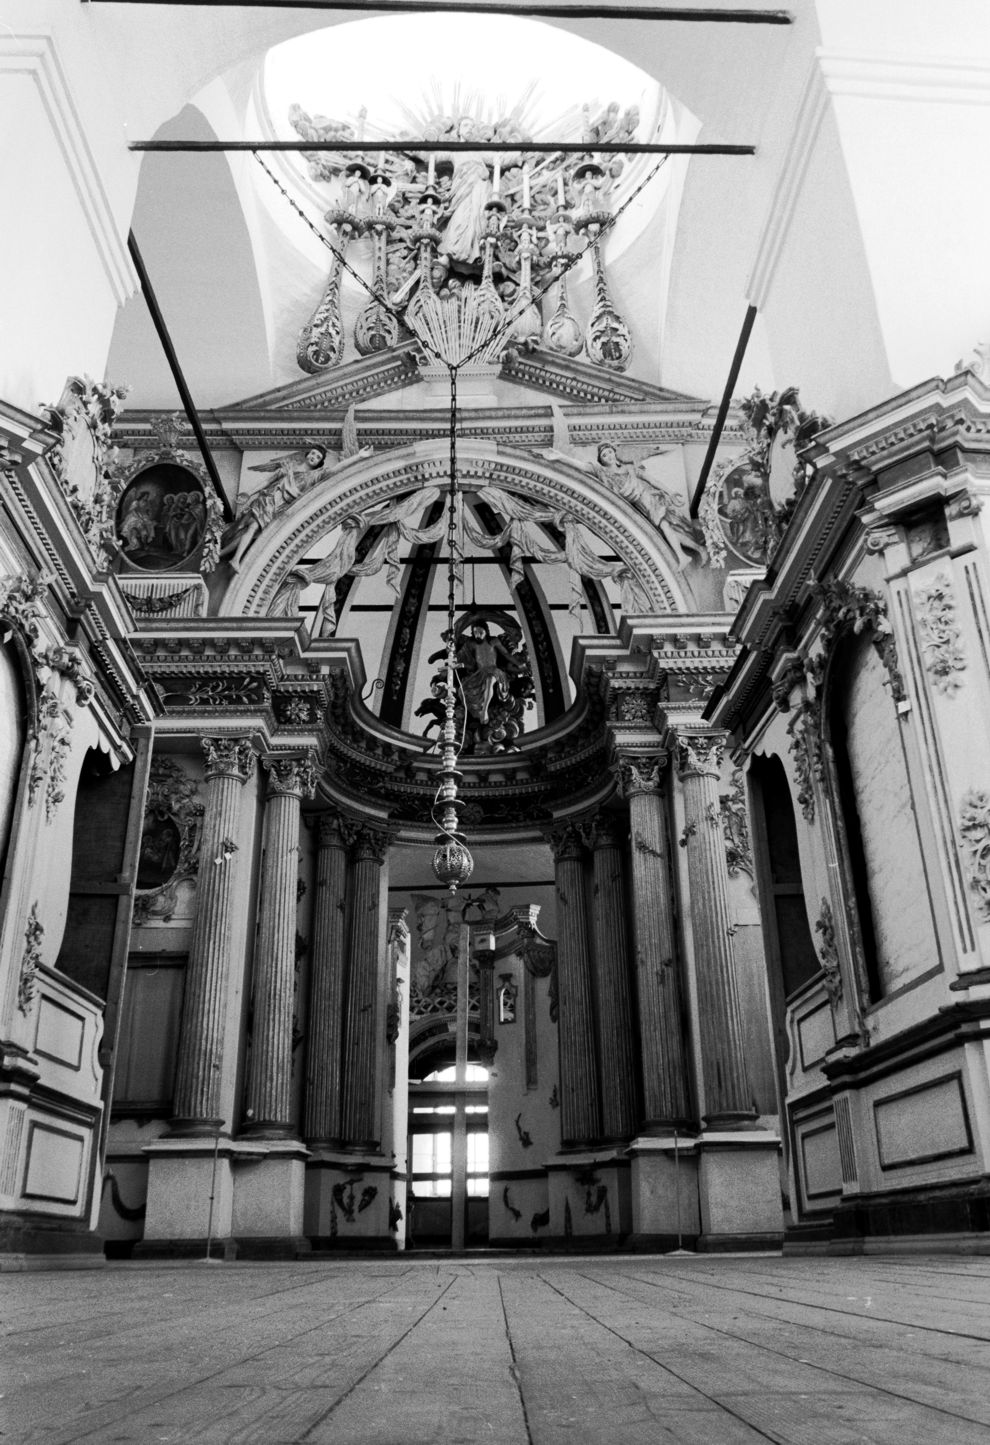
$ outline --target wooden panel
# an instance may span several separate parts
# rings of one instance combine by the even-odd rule
[[[880,1166],[884,1170],[897,1169],[972,1152],[973,1142],[961,1077],[958,1072],[874,1102],[874,1118]]]
[[[801,1153],[801,1167],[803,1191],[810,1204],[826,1198],[833,1199],[841,1190],[841,1172],[837,1131],[833,1119],[815,1126],[799,1130],[798,1136]]]
[[[116,1108],[137,1105],[163,1109],[171,1106],[185,976],[185,956],[165,959],[143,958],[139,966],[133,958],[127,973],[115,1080],[114,1103]]]
[[[819,1001],[805,1013],[796,1015],[801,1067],[806,1071],[819,1064],[828,1051],[835,1044],[835,1033],[831,1007],[827,998]]]
[[[29,1126],[26,1151],[25,1179],[22,1194],[27,1199],[75,1205],[80,1199],[83,1180],[83,1166],[89,1141],[87,1136],[33,1118]]]
[[[36,1053],[75,1071],[81,1067],[87,1016],[44,995],[39,1002],[34,1049]]]

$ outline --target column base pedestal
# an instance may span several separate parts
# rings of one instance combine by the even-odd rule
[[[234,1158],[234,1193],[231,1223],[231,1231],[239,1246],[239,1256],[280,1258],[290,1257],[302,1247],[304,1208],[304,1173],[308,1152],[299,1140],[253,1139]]]
[[[208,1234],[218,1243],[230,1238],[233,1191],[231,1160],[236,1146],[229,1137],[190,1136],[184,1137],[162,1137],[142,1149],[149,1161],[144,1236],[135,1248],[135,1254],[145,1254],[150,1246],[167,1248],[169,1243],[183,1240],[202,1244],[203,1255]],[[211,1229],[211,1193],[213,1197]]]
[[[313,1249],[318,1251],[357,1250],[392,1252],[404,1247],[404,1222],[395,1218],[394,1203],[402,1205],[404,1201],[396,1196],[397,1183],[392,1180],[393,1162],[380,1154],[358,1155],[322,1149],[312,1155],[306,1165],[305,1180],[304,1229]]]
[[[540,1237],[540,1245],[580,1249],[615,1249],[628,1234],[632,1224],[630,1201],[630,1170],[624,1147],[595,1150],[578,1150],[560,1153],[546,1163],[549,1215],[548,1235]]]
[[[698,1192],[698,1158],[695,1140],[644,1135],[633,1141],[628,1150],[631,1160],[631,1197],[632,1231],[629,1244],[636,1249],[666,1252],[681,1247],[693,1249],[701,1232],[701,1216]]]
[[[699,1250],[712,1251],[755,1249],[780,1249],[783,1236],[783,1215],[779,1161],[781,1146],[778,1136],[759,1130],[735,1130],[723,1132],[706,1131],[697,1139],[698,1162],[698,1184],[701,1220],[701,1231],[697,1246]]]
[[[207,1237],[211,1238],[210,1258],[258,1257],[291,1258],[307,1249],[303,1234],[304,1169],[307,1152],[300,1142],[283,1140],[247,1141],[224,1138],[164,1137],[144,1147],[149,1163],[144,1238],[135,1245],[135,1257],[207,1257]]]

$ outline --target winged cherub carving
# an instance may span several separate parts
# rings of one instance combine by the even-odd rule
[[[270,479],[259,488],[239,500],[237,514],[224,536],[221,555],[230,557],[231,570],[238,571],[245,553],[278,513],[302,495],[372,453],[372,446],[358,447],[352,407],[345,418],[342,436],[342,452],[338,455],[330,453],[322,444],[312,443],[264,463],[252,466],[248,470],[269,475]]]

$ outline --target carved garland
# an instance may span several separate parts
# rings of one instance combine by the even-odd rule
[[[828,898],[822,897],[819,916],[815,923],[815,930],[822,938],[819,953],[826,990],[831,1006],[837,1007],[842,995],[842,982],[835,933],[834,916]]]
[[[755,876],[748,820],[743,773],[741,769],[735,769],[731,775],[728,791],[720,793],[721,818],[725,845],[727,871],[730,877],[736,877],[741,872],[747,873],[751,878]]]
[[[919,591],[916,598],[918,609],[918,623],[925,668],[931,678],[934,689],[943,695],[952,698],[962,687],[965,681],[958,675],[966,670],[967,662],[961,641],[962,634],[957,622],[955,595],[948,575],[942,572],[935,577],[930,586]]]
[[[977,913],[981,922],[990,922],[990,791],[983,789],[970,789],[964,794],[960,804],[959,824],[967,878],[970,889],[977,895]]]
[[[44,928],[37,917],[38,905],[37,901],[32,904],[25,930],[25,947],[21,962],[19,978],[17,1005],[22,1014],[27,1015],[35,995],[37,984],[37,972],[42,960],[42,943],[44,935]]]
[[[112,526],[112,510],[119,492],[115,479],[117,451],[111,444],[111,433],[130,388],[95,382],[87,376],[71,376],[67,380],[61,397],[55,405],[43,408],[47,413],[47,425],[58,439],[46,456],[57,481],[77,520],[96,561],[98,570],[104,570],[116,549]],[[90,455],[85,461],[92,470],[92,492],[87,496],[74,477],[75,453],[71,462],[66,453],[67,444],[80,435],[83,427],[89,434]]]
[[[63,801],[67,759],[71,746],[72,715],[63,709],[51,685],[53,676],[69,680],[75,688],[75,701],[80,708],[88,706],[96,690],[80,651],[70,646],[42,647],[39,621],[43,615],[41,600],[48,586],[39,579],[9,577],[0,580],[0,616],[6,619],[17,633],[34,675],[35,691],[28,731],[30,750],[28,765],[28,806],[32,808],[44,781],[46,822],[50,822],[57,807]]]

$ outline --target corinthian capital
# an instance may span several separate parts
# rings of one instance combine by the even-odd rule
[[[268,774],[268,783],[267,792],[269,797],[280,795],[294,795],[300,797],[312,798],[315,792],[316,780],[316,755],[312,751],[301,757],[292,758],[276,757],[268,757],[263,760],[264,766]]]
[[[679,767],[682,774],[694,773],[719,777],[721,773],[725,738],[721,736],[709,735],[698,735],[682,738],[678,752]]]
[[[583,833],[588,846],[594,851],[621,847],[628,831],[627,820],[617,813],[600,809],[584,820]]]
[[[255,768],[256,755],[249,739],[230,737],[213,738],[203,737],[201,743],[205,758],[205,775],[208,780],[220,776],[231,776],[244,784],[251,776]]]
[[[546,837],[556,862],[573,859],[580,859],[583,851],[582,829],[576,821],[571,820],[557,825],[547,830]]]
[[[386,830],[362,824],[356,830],[354,838],[354,856],[356,861],[369,860],[381,865],[386,861],[392,835]]]
[[[656,753],[631,755],[622,753],[617,757],[615,770],[620,790],[624,799],[643,794],[658,794],[662,792],[664,775],[668,765],[669,757],[666,751]]]

